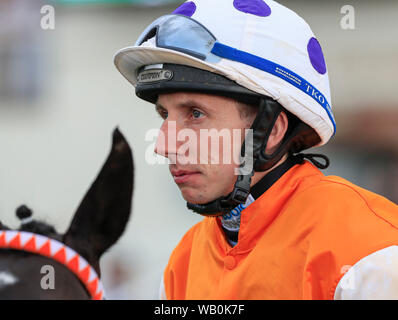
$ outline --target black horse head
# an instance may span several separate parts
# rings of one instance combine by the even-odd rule
[[[130,217],[133,190],[134,168],[131,150],[127,142],[119,130],[115,129],[113,135],[113,142],[111,151],[104,165],[81,202],[65,234],[59,234],[52,226],[40,221],[32,220],[30,210],[24,206],[18,208],[17,215],[22,221],[19,231],[29,232],[42,235],[60,242],[75,251],[88,262],[100,277],[100,258],[120,237],[123,233]],[[44,256],[14,249],[0,249],[0,299],[89,299],[90,295],[87,289],[75,274],[65,266],[56,261]],[[46,286],[43,280],[47,274],[47,270],[53,271],[54,281],[53,286]],[[0,231],[9,229],[0,222]]]

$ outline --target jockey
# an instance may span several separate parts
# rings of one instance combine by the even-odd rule
[[[117,51],[114,59],[117,69],[135,88],[138,97],[156,105],[156,110],[163,119],[155,152],[170,160],[170,171],[190,209],[205,218],[187,232],[173,251],[163,275],[161,296],[169,299],[398,299],[398,207],[387,199],[357,186],[338,176],[326,176],[319,170],[327,168],[330,160],[322,154],[302,154],[303,150],[324,145],[336,134],[336,125],[332,110],[328,72],[320,44],[307,23],[294,12],[272,0],[217,0],[195,0],[186,2],[170,14],[158,18],[145,29],[134,45]],[[231,140],[235,148],[205,146],[205,155],[187,151],[197,150],[197,145],[190,139],[173,139],[172,130],[179,136],[189,132],[197,135],[211,131],[208,137],[200,135],[199,142],[208,142],[221,132],[240,132]],[[239,162],[214,162],[220,155],[238,157]]]

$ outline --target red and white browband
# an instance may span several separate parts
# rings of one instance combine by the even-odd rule
[[[57,261],[65,266],[78,277],[85,286],[90,295],[93,300],[100,300],[104,299],[104,291],[103,286],[96,272],[84,258],[75,251],[59,241],[41,235],[23,231],[4,230],[0,232],[0,249],[11,249],[24,251],[38,254]]]

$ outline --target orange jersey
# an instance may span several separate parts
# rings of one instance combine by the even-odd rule
[[[236,246],[230,247],[221,228],[219,219],[207,217],[188,231],[172,253],[163,275],[164,291],[167,299],[333,299],[340,280],[350,268],[367,256],[398,244],[398,206],[383,197],[359,187],[339,177],[333,176],[325,176],[310,162],[306,162],[294,166],[289,170],[252,204],[242,211],[238,242]]]

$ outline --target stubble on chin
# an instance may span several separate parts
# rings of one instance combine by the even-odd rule
[[[221,190],[215,190],[209,189],[209,185],[205,185],[202,187],[180,187],[180,191],[183,197],[187,202],[195,204],[205,204],[215,200],[217,198],[229,195],[233,191],[234,181],[230,186],[226,187]]]

